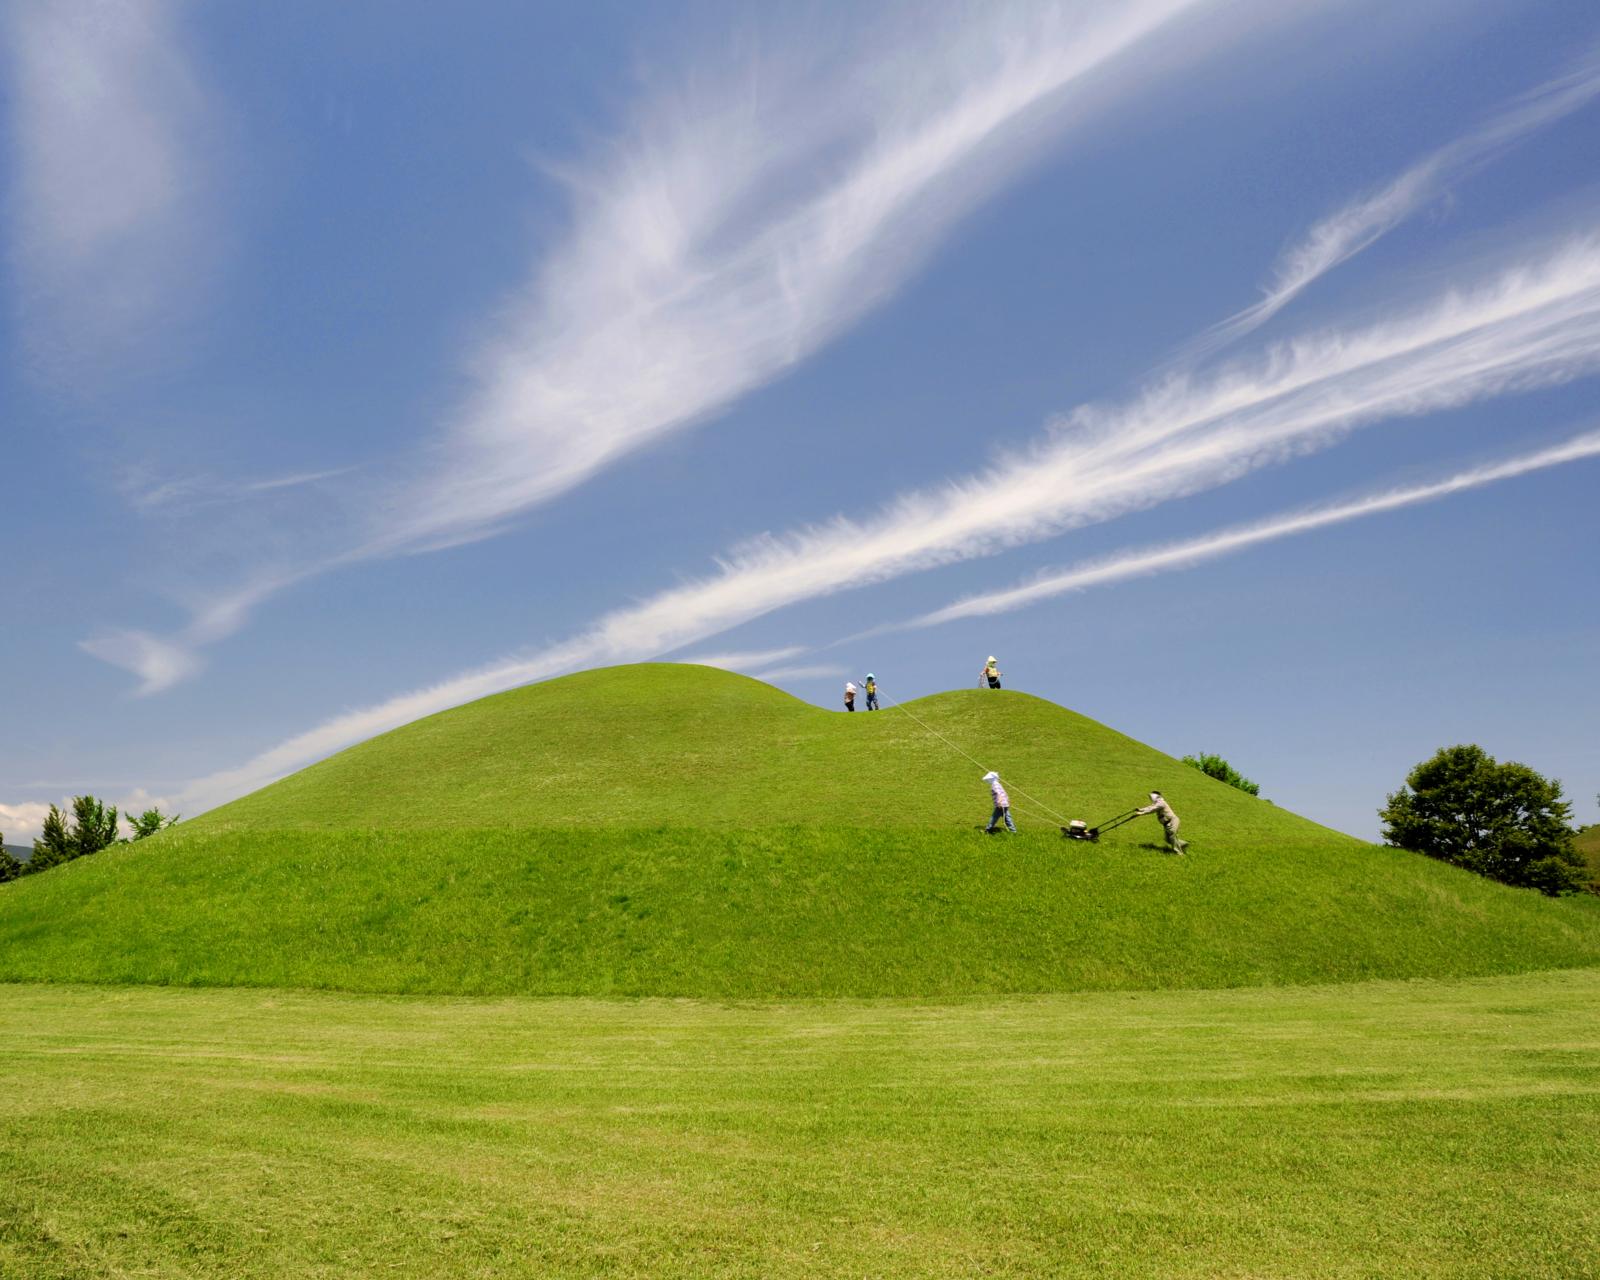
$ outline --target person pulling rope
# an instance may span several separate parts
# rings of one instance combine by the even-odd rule
[[[924,731],[985,772],[990,772],[987,766],[913,713],[904,705],[884,695],[880,686],[879,695],[891,708],[900,710]],[[1024,799],[1041,810],[1055,823],[1066,824],[1069,820],[1045,804],[1013,784],[1012,788]],[[1016,830],[1013,824],[1010,829]]]
[[[993,802],[993,811],[988,824],[984,829],[986,834],[991,835],[995,834],[999,822],[1003,820],[1008,831],[1012,834],[1017,834],[1017,828],[1012,818],[1009,798],[997,772],[989,771],[983,775],[983,781],[989,785]]]

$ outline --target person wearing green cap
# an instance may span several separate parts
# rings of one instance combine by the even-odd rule
[[[879,705],[875,675],[869,672],[866,676],[864,682],[864,689],[866,696],[866,710],[871,711],[879,710]]]

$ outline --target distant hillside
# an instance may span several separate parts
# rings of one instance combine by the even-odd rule
[[[1600,893],[1600,823],[1583,829],[1578,835],[1575,846],[1588,865],[1591,887],[1595,892]]]
[[[962,690],[876,713],[824,711],[741,675],[657,663],[590,672],[508,692],[397,729],[137,845],[122,846],[0,888],[0,978],[342,988],[375,991],[747,997],[906,996],[1345,981],[1367,978],[1479,974],[1600,964],[1600,899],[1547,900],[1415,855],[1366,844],[1248,796],[1104,726],[1025,693]],[[1062,840],[1055,815],[1099,821],[1141,802],[1150,788],[1164,790],[1183,819],[1189,857],[1165,855],[1154,819],[1142,818],[1092,845]],[[981,766],[1000,768],[1019,812],[1020,837],[981,835],[990,808]]]
[[[20,861],[26,861],[31,855],[32,850],[31,845],[25,846],[7,844],[3,846],[5,851]]]

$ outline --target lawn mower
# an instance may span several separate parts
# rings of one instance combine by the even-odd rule
[[[1070,839],[1096,842],[1103,833],[1126,823],[1139,815],[1139,808],[1136,807],[1092,827],[1088,826],[1081,820],[1073,820],[1066,826],[1060,828],[1063,836]]]

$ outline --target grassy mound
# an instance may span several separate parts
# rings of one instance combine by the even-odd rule
[[[1592,891],[1600,894],[1600,824],[1585,827],[1579,834],[1575,844],[1577,851],[1584,859],[1588,869],[1588,877]]]
[[[1053,825],[1050,811],[1095,822],[1143,801],[1151,788],[1166,792],[1186,822],[1235,835],[1329,838],[1333,833],[1220,784],[1120,733],[1044,700],[1012,691],[967,690],[942,694],[876,713],[828,712],[750,678],[710,668],[671,664],[647,664],[591,671],[485,698],[379,736],[186,824],[191,831],[506,828],[566,826],[767,828],[777,825],[950,829],[988,818],[985,768],[1001,769],[1021,818]]]
[[[931,995],[1261,984],[1490,973],[1600,964],[1600,900],[1549,901],[1407,854],[1363,844],[1236,791],[1101,725],[1025,694],[949,692],[873,715],[824,712],[752,680],[705,668],[653,665],[592,672],[484,699],[384,735],[160,836],[15,883],[0,892],[0,979],[294,986],[428,993],[660,994],[720,996]],[[1051,811],[1096,821],[1135,804],[1153,787],[1169,795],[1193,844],[1187,859],[1165,857],[1153,819],[1140,819],[1091,846],[1061,840]],[[974,828],[989,815],[980,767],[962,753],[1003,771],[1018,807],[1022,836],[986,839]]]

